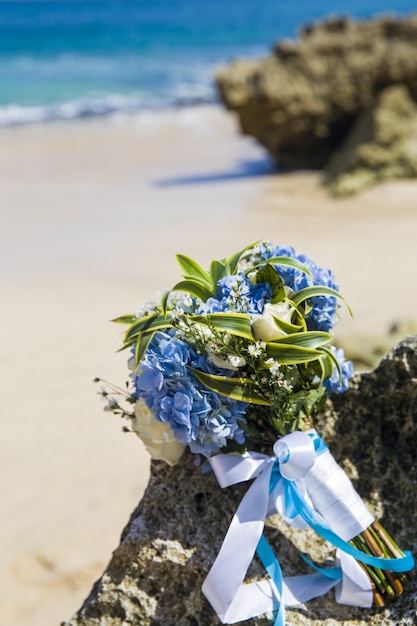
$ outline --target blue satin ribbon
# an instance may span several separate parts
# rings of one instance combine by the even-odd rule
[[[327,446],[321,438],[316,432],[312,433],[308,433],[309,437],[313,440],[316,456],[318,456],[322,454],[328,450]]]
[[[282,598],[283,586],[283,579],[281,567],[271,547],[264,536],[262,535],[257,547],[257,553],[268,575],[274,583],[278,591],[281,599]],[[281,601],[274,623],[274,626],[285,626],[285,607],[284,602]]]
[[[210,461],[221,488],[255,478],[254,482],[248,490],[234,516],[217,558],[203,584],[203,591],[223,623],[235,623],[271,611],[277,611],[274,626],[285,626],[285,605],[291,606],[326,593],[331,587],[336,586],[336,597],[342,602],[356,606],[370,606],[372,602],[371,588],[366,587],[367,578],[352,559],[380,569],[398,572],[406,572],[414,568],[414,559],[408,550],[402,557],[392,559],[375,557],[359,551],[348,543],[349,535],[344,540],[332,530],[327,522],[309,503],[308,497],[300,489],[309,470],[312,455],[318,457],[329,450],[316,433],[305,433],[303,442],[301,433],[286,436],[274,452],[275,457],[268,457],[254,452],[241,455],[219,455]],[[263,534],[265,515],[280,512],[290,525],[307,524],[321,537],[339,549],[340,567],[322,568],[316,566],[305,558],[317,573],[299,577],[283,578],[279,562]],[[255,549],[270,579],[244,585],[244,579]]]
[[[283,594],[283,577],[280,565],[270,545],[263,534],[257,546],[257,553],[267,574],[273,581],[278,591],[281,598]],[[304,555],[300,554],[304,561],[313,569],[325,577],[337,581],[341,581],[343,575],[341,567],[324,568],[318,567]],[[275,618],[274,626],[285,626],[285,607],[284,602],[281,602]]]
[[[343,576],[343,572],[341,567],[324,568],[320,567],[315,564],[303,554],[301,553],[302,559],[313,569],[327,578],[338,581],[341,581]]]
[[[412,570],[415,564],[412,554],[408,551],[404,551],[404,557],[396,558],[382,558],[369,555],[358,550],[343,540],[331,530],[322,517],[310,507],[300,493],[294,481],[287,480],[280,473],[278,459],[271,473],[270,486],[270,493],[273,491],[279,481],[284,481],[285,493],[285,514],[290,518],[300,515],[309,526],[320,536],[324,539],[353,557],[358,561],[377,568],[397,572],[404,572]],[[282,599],[283,579],[280,565],[265,537],[262,535],[257,548],[257,553],[268,575],[273,581]],[[322,575],[333,580],[342,580],[342,569],[338,567],[332,568],[322,568],[317,566],[306,557],[301,555],[305,562]],[[285,626],[285,608],[282,601],[273,626]],[[317,455],[326,450],[325,444],[318,453],[319,446],[315,446]],[[322,441],[318,436],[317,440]]]

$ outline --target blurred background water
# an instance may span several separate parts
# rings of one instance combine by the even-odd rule
[[[417,2],[410,0],[347,0],[298,0],[294,3],[275,0],[23,0],[0,1],[0,125],[5,126],[23,123],[101,115],[117,111],[131,111],[214,102],[216,97],[212,79],[216,67],[239,56],[262,56],[278,38],[294,37],[302,24],[331,15],[349,15],[359,19],[386,13],[405,15],[417,10]]]

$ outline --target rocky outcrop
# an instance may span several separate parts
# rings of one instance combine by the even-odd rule
[[[392,179],[413,178],[417,177],[417,106],[404,85],[394,85],[383,90],[376,99],[373,107],[359,115],[345,141],[330,161],[325,172],[325,183],[335,196],[344,196],[352,194],[376,182]]]
[[[190,456],[171,468],[162,462],[153,462],[149,485],[143,498],[123,532],[119,547],[115,550],[107,568],[76,615],[63,625],[71,626],[215,626],[220,622],[201,593],[201,584],[220,546],[229,524],[247,485],[232,487],[222,492],[212,474],[203,474]],[[417,480],[417,336],[405,340],[393,349],[373,372],[356,375],[349,391],[333,398],[316,425],[337,459],[349,474],[363,497],[403,547],[417,553],[417,501],[415,497]],[[413,581],[403,595],[391,605],[381,609],[360,609],[336,604],[332,593],[287,612],[287,625],[324,626],[411,626],[417,624],[417,584]],[[266,534],[279,557],[285,574],[297,574],[307,571],[298,551],[308,552],[314,560],[323,561],[331,550],[311,531],[292,530],[274,516]],[[270,620],[265,617],[244,622],[249,626],[271,624]],[[263,576],[260,566],[256,561],[250,569],[250,576]]]
[[[417,100],[417,16],[406,19],[385,17],[371,21],[356,22],[345,19],[334,19],[304,28],[297,41],[281,41],[267,58],[256,60],[237,60],[218,72],[216,80],[221,99],[227,108],[237,113],[243,132],[252,135],[263,145],[282,168],[320,169],[330,166],[325,178],[337,193],[349,193],[362,185],[352,182],[354,170],[364,186],[376,179],[416,176],[416,137],[417,115],[415,104]],[[336,179],[346,171],[350,171],[350,177],[337,184]],[[384,89],[401,84],[402,89],[395,92],[389,90],[383,95]],[[413,141],[405,141],[404,130],[407,126]],[[365,170],[376,170],[374,175],[364,174]],[[344,155],[334,157],[340,149]],[[386,120],[391,127],[387,132]]]

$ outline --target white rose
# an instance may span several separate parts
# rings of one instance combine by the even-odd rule
[[[172,466],[178,462],[184,451],[185,446],[181,445],[175,437],[169,424],[164,423],[157,420],[152,410],[148,408],[143,400],[137,400],[134,410],[135,416],[132,421],[132,429],[140,438],[144,444],[152,459],[158,460],[162,460]]]
[[[252,331],[255,338],[261,341],[272,341],[286,334],[277,325],[274,318],[277,318],[285,322],[290,323],[292,314],[294,310],[287,301],[282,301],[275,304],[266,304],[262,315],[253,316],[252,320]]]

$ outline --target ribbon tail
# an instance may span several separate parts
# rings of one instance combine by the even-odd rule
[[[283,600],[283,578],[281,568],[271,547],[263,535],[262,534],[257,549],[257,553],[268,575],[276,588],[278,596],[281,600],[275,620],[274,626],[285,626],[285,606]]]
[[[269,497],[269,486],[272,467],[270,463],[249,488],[236,511],[217,557],[204,582],[202,588],[203,592],[223,623],[235,623],[277,609],[279,601],[269,579],[254,583],[243,584],[246,573],[255,553],[258,544],[263,532]]]
[[[351,556],[338,549],[336,552],[336,557],[340,563],[343,573],[342,579],[336,588],[336,601],[340,604],[370,608],[373,603],[373,593],[369,578],[357,561]]]
[[[273,551],[264,536],[262,536],[257,548],[257,552],[267,573],[275,585],[277,592],[277,597],[282,598],[275,621],[274,626],[284,626],[285,622],[285,606],[296,606],[312,599],[326,594],[329,590],[337,585],[342,580],[342,572],[341,568],[332,568],[329,570],[322,570],[314,566],[318,573],[298,576],[290,576],[283,578],[279,563]],[[311,563],[306,559],[309,564]]]

